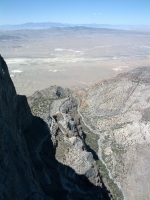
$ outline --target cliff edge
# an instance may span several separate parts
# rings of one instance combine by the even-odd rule
[[[41,118],[33,116],[28,105],[26,97],[16,94],[15,88],[9,75],[8,69],[4,60],[0,55],[0,129],[0,199],[3,200],[76,200],[86,199],[87,200],[110,199],[110,195],[105,186],[96,186],[88,180],[86,176],[77,174],[75,170],[59,162],[55,158],[55,151],[54,144],[51,139],[51,132],[49,126]]]

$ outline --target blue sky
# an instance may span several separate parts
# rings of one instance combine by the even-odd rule
[[[80,24],[84,23],[89,24],[91,23],[108,24],[145,25],[150,25],[150,0],[0,0],[0,25],[7,24],[17,24],[29,22],[56,22],[67,23]]]

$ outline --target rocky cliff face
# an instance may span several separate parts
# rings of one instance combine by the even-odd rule
[[[122,193],[115,182],[109,177],[108,171],[103,163],[99,159],[97,154],[98,148],[98,138],[89,128],[87,124],[86,126],[84,120],[82,117],[79,110],[79,101],[74,95],[72,91],[56,86],[51,86],[50,88],[37,92],[28,98],[29,103],[32,112],[34,116],[39,116],[46,122],[48,126],[51,131],[53,144],[55,148],[56,154],[56,159],[64,165],[70,166],[76,173],[86,177],[88,181],[98,187],[104,188],[104,184],[103,180],[107,178],[108,179],[104,181],[111,193],[110,197],[114,199],[123,199]]]
[[[47,200],[74,200],[85,199],[87,200],[110,199],[110,194],[104,185],[96,165],[96,162],[94,158],[94,153],[91,152],[86,145],[80,119],[77,110],[77,103],[75,99],[69,97],[70,92],[59,87],[52,88],[49,90],[38,92],[29,99],[32,111],[36,116],[32,115],[25,96],[17,95],[9,74],[6,64],[2,57],[0,55],[0,141],[0,200]],[[43,120],[37,116],[42,116],[44,120]],[[55,154],[58,159],[55,159]]]
[[[64,165],[70,166],[77,174],[84,175],[90,183],[103,188],[105,184],[111,192],[113,199],[141,200],[150,198],[149,186],[150,182],[150,153],[150,113],[150,67],[141,67],[126,73],[120,74],[116,77],[112,79],[106,80],[87,88],[73,92],[56,86],[51,87],[42,91],[38,91],[28,99],[32,112],[36,116],[40,116],[47,124],[51,131],[53,144],[56,153],[55,154],[57,160]]]
[[[82,91],[78,91],[77,95],[80,100],[80,112],[84,121],[94,133],[98,135],[98,155],[109,171],[109,174],[122,190],[125,199],[132,200],[150,199],[149,185],[150,183],[150,132],[150,67],[141,67],[127,73],[118,75],[117,77],[112,79],[103,81]]]
[[[102,181],[97,167],[96,162],[93,157],[94,157],[93,153],[88,148],[85,142],[81,119],[78,112],[78,103],[76,99],[72,96],[69,90],[66,90],[56,86],[53,86],[49,88],[40,92],[36,92],[33,96],[28,99],[32,111],[35,116],[40,116],[47,123],[52,134],[52,140],[55,148],[57,160],[63,164],[69,166],[75,170],[77,174],[85,175],[90,182],[97,186],[102,186]],[[38,97],[40,93],[41,98]]]

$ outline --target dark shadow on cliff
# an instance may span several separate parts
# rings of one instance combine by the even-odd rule
[[[109,192],[102,182],[102,187],[95,186],[83,175],[78,175],[73,169],[58,162],[55,158],[55,150],[53,146],[49,129],[46,123],[42,119],[37,117],[33,117],[32,125],[27,129],[24,133],[30,156],[33,167],[33,173],[36,180],[39,184],[44,194],[45,199],[49,199],[64,200],[102,200],[100,199],[106,200],[110,200]],[[92,151],[91,149],[88,150]]]
[[[55,158],[55,150],[52,142],[49,128],[47,124],[41,119],[32,115],[25,96],[21,96],[16,94],[15,88],[10,77],[7,66],[3,58],[0,55],[0,101],[1,105],[0,110],[0,199],[3,200],[89,200],[93,199],[94,200],[109,199],[109,193],[105,187],[106,186],[96,187],[90,183],[86,177],[76,174],[73,169],[58,162]]]
[[[87,144],[86,143],[86,136],[85,132],[82,132],[82,135],[84,143],[85,146],[87,151],[92,153],[94,160],[99,160],[97,153]]]

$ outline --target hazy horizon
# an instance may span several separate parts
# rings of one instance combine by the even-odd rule
[[[149,28],[150,24],[143,24],[145,25],[141,24],[121,24],[121,23],[119,24],[115,23],[117,24],[102,23],[69,23],[65,22],[53,21],[35,21],[37,22],[29,21],[25,21],[27,22],[19,23],[11,23],[13,24],[9,23],[5,24],[0,24],[0,26],[16,26],[30,24],[49,24],[47,23],[51,24],[49,23],[56,24],[60,24],[69,25],[67,26],[72,25],[76,25],[74,26],[81,25],[103,25],[118,26],[144,26],[142,27],[148,26]]]

